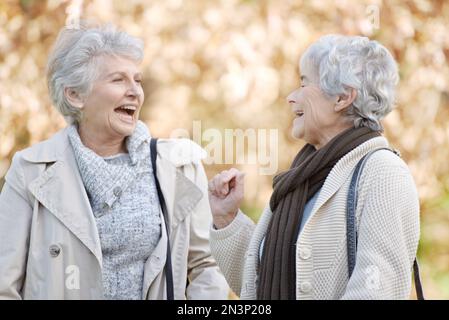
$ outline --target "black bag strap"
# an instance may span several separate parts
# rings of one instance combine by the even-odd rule
[[[356,263],[357,241],[356,211],[357,201],[358,185],[362,170],[368,159],[374,152],[385,149],[395,153],[399,156],[399,153],[389,148],[379,148],[369,152],[359,161],[355,168],[350,184],[347,201],[347,217],[346,221],[347,231],[347,249],[348,271],[349,278],[351,277]],[[424,300],[424,297],[417,258],[415,258],[413,266],[414,277],[417,300]]]
[[[420,275],[419,264],[417,258],[415,258],[413,266],[414,277],[416,294],[418,300],[425,300],[424,294],[422,286],[422,283]]]
[[[164,267],[166,276],[167,296],[167,300],[174,300],[174,296],[173,275],[172,271],[171,250],[169,236],[170,236],[169,229],[169,224],[168,213],[165,201],[160,185],[157,175],[156,161],[157,157],[157,139],[152,138],[150,142],[150,150],[152,167],[158,195],[159,202],[162,210],[165,222],[167,237],[167,253],[165,265]]]

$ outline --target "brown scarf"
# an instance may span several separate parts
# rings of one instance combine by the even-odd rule
[[[287,299],[296,300],[296,243],[305,205],[308,200],[321,188],[330,171],[341,158],[358,146],[370,139],[380,136],[380,133],[365,127],[347,129],[335,137],[318,151],[310,144],[305,145],[296,156],[290,169],[275,176],[273,180],[273,193],[270,200],[270,205],[273,215],[267,230],[259,273],[259,282],[257,290],[257,298],[266,300]]]

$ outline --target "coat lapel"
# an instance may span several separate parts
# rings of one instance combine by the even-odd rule
[[[32,154],[25,154],[24,157],[27,161],[34,162],[49,162],[47,170],[30,183],[29,189],[36,199],[63,223],[95,256],[101,267],[102,263],[102,258],[101,247],[98,233],[90,204],[79,173],[76,161],[65,130],[64,130],[52,139],[41,145],[39,151]]]
[[[157,174],[167,206],[170,222],[171,229],[175,228],[193,209],[200,200],[204,196],[201,190],[197,187],[195,183],[188,178],[189,173],[187,168],[181,169],[182,166],[195,160],[193,155],[187,156],[183,158],[185,162],[176,161],[173,157],[174,151],[181,152],[185,155],[189,153],[182,149],[190,149],[190,145],[184,145],[175,140],[170,140],[160,139],[158,142]]]
[[[157,152],[156,169],[158,178],[167,208],[170,228],[170,232],[173,232],[177,225],[183,221],[186,217],[194,208],[204,195],[194,182],[188,178],[188,166],[183,166],[195,160],[196,153],[189,155],[190,144],[183,145],[179,140],[165,139],[159,139],[157,145]],[[153,252],[145,264],[144,282],[143,289],[143,298],[147,298],[153,285],[158,288],[158,292],[155,297],[162,299],[166,298],[165,292],[166,288],[165,279],[163,275],[163,271],[166,260],[167,244],[167,235],[165,227],[165,221],[162,212],[160,212],[162,221],[161,230],[161,237]],[[175,158],[173,156],[175,151],[177,155],[181,154],[184,156]],[[176,270],[176,265],[172,267]],[[176,282],[174,285],[176,291]]]

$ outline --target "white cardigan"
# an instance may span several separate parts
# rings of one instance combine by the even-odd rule
[[[408,299],[410,294],[413,262],[416,254],[419,238],[419,203],[418,194],[411,174],[406,164],[391,151],[381,150],[374,153],[367,162],[363,170],[359,184],[357,212],[358,244],[355,269],[350,279],[348,279],[346,240],[346,203],[351,176],[358,161],[371,150],[389,146],[385,137],[376,137],[362,144],[338,161],[327,177],[309,218],[298,238],[296,249],[296,299]],[[240,211],[233,222],[225,228],[218,230],[211,228],[211,247],[212,253],[231,287],[243,299],[256,299],[257,276],[259,264],[259,249],[272,215],[268,205],[263,212],[257,226]]]

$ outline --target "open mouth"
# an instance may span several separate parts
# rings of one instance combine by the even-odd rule
[[[133,116],[137,108],[136,106],[128,105],[124,105],[115,109],[115,113],[116,112]]]
[[[299,111],[295,111],[295,115],[298,117],[302,117],[304,115],[304,111],[303,111],[297,110]]]
[[[119,107],[113,110],[118,113],[121,119],[127,122],[131,122],[133,121],[133,117],[137,109],[137,107],[133,105],[123,105]]]

